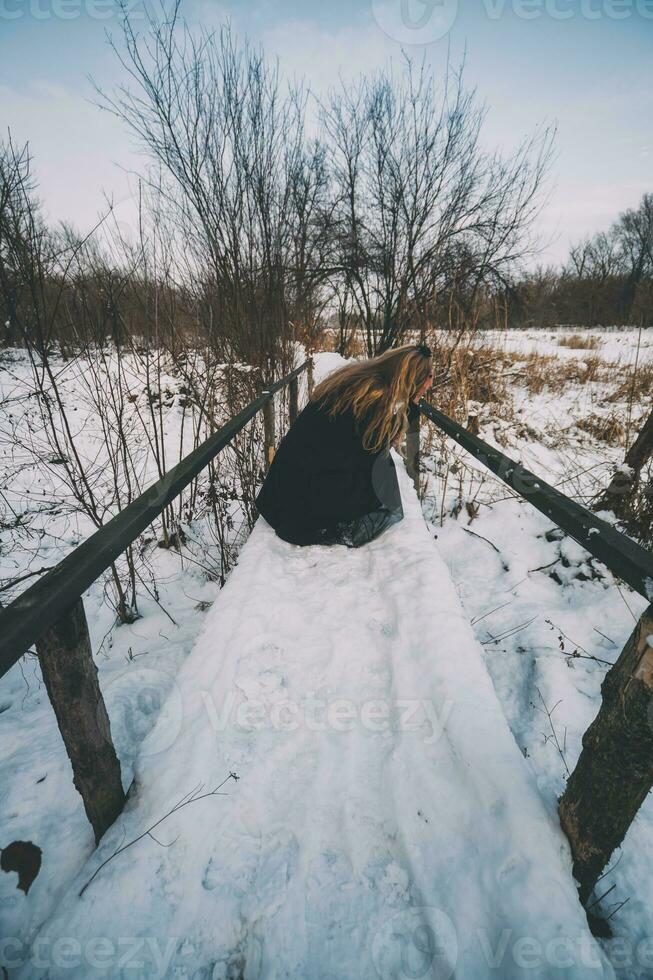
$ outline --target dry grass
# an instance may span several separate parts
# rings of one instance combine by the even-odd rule
[[[539,394],[547,390],[559,390],[568,384],[586,384],[590,382],[604,381],[613,376],[614,366],[609,364],[596,355],[577,360],[562,360],[553,355],[546,355],[537,353],[521,354],[513,353],[505,356],[510,358],[514,367],[513,379],[522,384],[533,394]]]
[[[653,387],[653,362],[640,364],[636,376],[631,368],[603,359],[599,352],[576,358],[561,358],[553,354],[509,352],[502,348],[487,346],[482,335],[476,334],[461,339],[448,332],[439,332],[431,335],[427,340],[434,352],[436,379],[433,400],[444,413],[466,424],[469,408],[475,403],[488,406],[494,417],[517,423],[513,408],[513,390],[520,385],[533,395],[564,391],[567,387],[599,383],[606,385],[608,393],[601,398],[603,404],[626,402],[634,407],[649,401]],[[625,420],[622,413],[616,409],[607,416],[591,415],[578,422],[579,427],[607,445],[622,445],[625,437]],[[572,334],[559,339],[559,345],[578,349],[594,350],[602,345],[601,339],[590,335]],[[362,334],[354,334],[347,342],[346,356],[366,357]],[[334,351],[338,348],[339,337],[335,330],[323,332],[321,348]]]
[[[580,419],[576,422],[577,427],[589,434],[594,438],[614,446],[623,446],[625,442],[626,430],[622,420],[617,413],[613,412],[607,416],[600,416],[593,413],[584,418]]]
[[[344,350],[340,350],[341,343],[339,333],[335,330],[330,328],[325,330],[320,334],[319,347],[320,351],[336,352],[340,353],[347,358],[363,358],[367,356],[367,350],[363,334],[359,332],[350,333],[345,339]]]
[[[452,351],[443,351],[441,345],[435,348],[436,373],[440,363],[449,364],[448,376],[438,384],[435,395],[438,406],[447,414],[456,417],[467,413],[470,402],[493,405],[494,410],[510,401],[509,384],[512,378],[510,357],[505,352],[497,349],[480,347],[460,347]]]
[[[618,383],[611,393],[604,399],[609,403],[624,401],[631,401],[634,405],[650,403],[653,387],[653,361],[638,366],[636,375],[632,368],[619,368],[617,373]]]
[[[590,334],[584,335],[576,333],[566,336],[560,337],[557,345],[573,349],[596,350],[600,348],[603,341],[599,338]]]

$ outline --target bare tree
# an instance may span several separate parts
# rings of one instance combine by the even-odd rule
[[[187,269],[186,282],[195,292],[200,313],[214,345],[230,360],[238,359],[260,366],[265,377],[271,377],[279,366],[288,367],[293,330],[291,324],[310,317],[315,287],[311,274],[326,250],[327,178],[323,150],[303,136],[306,93],[297,87],[282,91],[278,67],[270,67],[259,50],[237,44],[228,26],[216,34],[201,30],[196,36],[179,18],[179,1],[168,20],[150,19],[147,32],[137,36],[126,13],[123,18],[121,43],[111,42],[130,82],[111,94],[99,93],[101,105],[125,121],[157,167],[147,178],[155,186],[183,247]]]
[[[554,133],[550,128],[524,141],[509,160],[481,150],[480,135],[486,109],[477,105],[474,92],[463,88],[463,68],[447,72],[441,88],[423,63],[418,69],[408,59],[398,81],[389,70],[351,85],[344,82],[321,109],[329,160],[336,188],[335,227],[337,258],[345,289],[351,294],[354,310],[365,325],[368,355],[396,344],[409,326],[423,333],[447,305],[444,295],[466,289],[471,299],[484,283],[504,282],[529,249],[528,230],[541,205],[539,192],[550,160]]]

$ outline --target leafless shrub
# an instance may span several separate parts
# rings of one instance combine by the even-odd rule
[[[485,112],[463,86],[463,65],[456,73],[448,68],[441,88],[423,64],[419,70],[408,60],[399,80],[389,71],[342,86],[321,106],[328,160],[335,187],[334,212],[334,263],[346,292],[339,295],[348,310],[359,318],[369,356],[394,344],[412,329],[423,335],[427,329],[456,323],[466,329],[473,327],[478,295],[490,285],[506,281],[515,263],[529,251],[528,227],[541,206],[541,187],[550,160],[553,132],[548,129],[524,141],[510,160],[488,155],[481,149],[480,134]]]
[[[246,43],[239,47],[228,26],[215,33],[203,30],[194,35],[180,20],[178,2],[169,18],[158,20],[151,15],[144,31],[136,33],[127,15],[122,19],[122,39],[113,48],[130,78],[130,86],[99,95],[102,106],[120,117],[137,137],[156,167],[145,179],[175,242],[178,274],[194,299],[196,312],[211,345],[226,360],[259,365],[267,379],[289,366],[292,357],[293,323],[309,330],[316,313],[316,294],[328,243],[324,233],[327,179],[322,148],[304,137],[305,92],[298,88],[282,91],[278,68],[269,67],[261,52]]]

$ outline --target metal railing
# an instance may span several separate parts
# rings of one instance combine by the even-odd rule
[[[584,548],[588,552],[649,602],[615,663],[611,665],[601,684],[602,701],[598,714],[583,736],[581,754],[558,802],[559,822],[569,841],[573,858],[573,873],[578,883],[579,897],[593,921],[592,930],[596,935],[612,935],[607,918],[596,933],[597,900],[587,904],[615,849],[620,846],[641,805],[653,786],[653,729],[651,723],[651,698],[653,690],[653,646],[650,639],[653,628],[653,554],[516,462],[422,400],[419,405],[420,412]],[[413,454],[418,456],[418,434],[413,436]]]
[[[650,601],[653,597],[653,554],[578,503],[567,497],[554,487],[472,433],[422,399],[419,404],[420,412],[483,464],[504,482],[567,533],[595,558],[604,564],[612,573]]]
[[[110,722],[99,683],[82,596],[99,577],[230,442],[261,409],[264,414],[264,456],[267,467],[274,453],[274,394],[289,386],[289,414],[291,423],[298,412],[298,376],[308,368],[309,390],[312,376],[310,359],[275,383],[144,492],[0,612],[0,678],[35,644],[44,682],[73,771],[73,779],[98,842],[123,809],[126,797],[122,783],[121,767],[112,740]]]

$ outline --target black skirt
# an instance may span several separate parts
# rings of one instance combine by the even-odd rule
[[[366,543],[404,516],[394,463],[388,450],[372,453],[365,449],[353,413],[345,411],[331,418],[327,409],[310,401],[291,426],[279,445],[256,501],[259,512],[283,539],[298,545],[342,543],[354,548]]]

